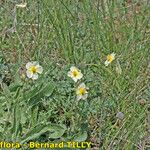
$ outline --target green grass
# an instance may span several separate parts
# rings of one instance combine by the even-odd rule
[[[113,1],[101,0],[71,0],[27,0],[27,8],[15,8],[15,4],[19,4],[21,1],[2,0],[1,3],[0,29],[1,33],[0,68],[0,82],[1,86],[0,91],[0,141],[18,141],[24,143],[30,140],[35,141],[71,141],[76,139],[77,137],[84,141],[92,141],[93,145],[91,150],[95,148],[102,150],[136,150],[141,149],[146,150],[150,150],[150,118],[150,86],[149,82],[150,66],[150,38],[149,34],[150,30],[150,4],[149,0],[130,0],[123,1],[117,0]],[[75,89],[76,85],[67,75],[71,66],[75,66],[79,68],[84,75],[82,80],[89,88],[89,93],[87,100],[77,103]],[[43,74],[34,82],[22,77],[25,73],[25,63],[37,60],[44,69]],[[116,58],[107,68],[104,64],[107,55],[113,52],[116,53]],[[117,112],[123,112],[124,116],[123,120],[118,120],[116,116]],[[51,129],[55,131],[54,134],[50,134]]]

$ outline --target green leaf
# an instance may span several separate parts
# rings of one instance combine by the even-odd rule
[[[31,106],[33,106],[39,103],[41,100],[43,98],[51,95],[55,87],[53,83],[51,83],[53,82],[49,83],[45,86],[39,91],[37,92],[39,93],[35,92],[35,96],[34,94],[30,99],[29,97],[28,104]]]
[[[74,137],[74,140],[72,141],[81,142],[86,140],[88,136],[86,131],[84,131],[84,132],[76,134]]]
[[[50,83],[49,83],[45,86],[44,87],[41,92],[42,94],[43,92],[43,95],[47,97],[51,96],[51,95],[53,92],[55,88],[55,86],[53,82],[52,82]]]
[[[11,97],[11,93],[8,86],[4,83],[2,85],[2,89],[4,94],[7,98],[10,97]]]
[[[22,112],[21,115],[21,121],[20,119],[21,124],[25,124],[27,120],[27,119],[24,112]]]
[[[4,129],[4,127],[3,129],[0,125],[0,132],[3,133]]]
[[[63,135],[66,130],[66,127],[60,125],[54,124],[41,124],[37,125],[33,128],[22,138],[21,143],[23,143],[27,141],[32,140],[37,138],[41,135],[47,132],[49,132],[49,135],[51,132],[51,136],[49,137],[56,139],[54,138],[59,138]]]
[[[20,109],[18,105],[17,107],[17,103],[16,101],[16,106],[14,108],[13,118],[13,122],[12,129],[11,128],[12,132],[13,138],[16,139],[19,133],[21,128],[20,127],[21,114],[21,110]]]
[[[51,127],[53,133],[49,134],[49,138],[56,139],[61,137],[64,133],[66,129],[66,127],[64,126],[56,125],[52,125],[52,129]]]
[[[23,84],[20,82],[18,83],[13,83],[9,86],[9,90],[12,92],[15,92],[18,88],[22,87]]]

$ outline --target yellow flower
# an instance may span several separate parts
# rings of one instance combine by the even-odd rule
[[[34,61],[35,62],[29,62],[26,64],[26,68],[27,70],[26,71],[27,77],[33,79],[34,80],[38,79],[38,72],[40,75],[43,71],[43,68],[40,66],[38,62]]]
[[[83,99],[83,100],[87,99],[88,95],[88,90],[87,92],[88,89],[84,83],[82,83],[77,87],[76,92],[77,96],[77,100]]]
[[[115,53],[114,53],[107,55],[107,58],[105,62],[105,66],[108,66],[115,58]]]
[[[76,82],[83,77],[83,75],[79,69],[75,67],[71,67],[69,72],[68,73],[69,78],[70,77]]]

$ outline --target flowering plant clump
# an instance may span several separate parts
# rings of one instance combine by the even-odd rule
[[[41,74],[43,71],[42,65],[41,67],[38,62],[34,61],[35,62],[28,62],[26,65],[26,70],[27,68],[26,73],[27,77],[33,79],[34,80],[38,79],[38,74]]]
[[[69,72],[68,73],[69,78],[70,77],[76,82],[82,78],[83,76],[83,75],[79,69],[73,66],[74,67],[71,67]]]
[[[150,63],[150,13],[148,13],[150,9],[149,0],[67,0],[33,0],[0,0],[0,4],[2,4],[1,15],[3,19],[0,23],[0,27],[2,38],[0,54],[0,144],[0,150],[7,149],[51,149],[64,149],[108,150],[112,149],[117,150],[125,149],[123,150],[137,149],[150,150]]]
[[[106,60],[104,64],[106,65],[104,66],[108,66],[111,62],[112,64],[112,62],[115,58],[115,53],[114,53],[107,55],[107,56]]]

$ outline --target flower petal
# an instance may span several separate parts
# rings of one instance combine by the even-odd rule
[[[116,55],[114,52],[110,55],[112,55],[113,59],[115,59],[115,55]]]
[[[39,63],[36,61],[34,61],[32,62],[33,66],[39,66]]]
[[[37,67],[37,71],[40,75],[43,71],[43,67],[39,65],[35,66]]]
[[[104,64],[106,65],[104,66],[108,66],[110,63],[107,59]]]
[[[26,65],[26,69],[29,69],[32,65],[33,67],[33,63],[32,62],[28,62]]]
[[[81,83],[79,86],[79,88],[83,87],[81,88],[86,88],[86,87],[85,83]]]
[[[88,95],[89,94],[84,94],[82,97],[83,100],[87,99]]]
[[[38,74],[36,72],[34,75],[33,73],[32,79],[34,80],[38,79]]]
[[[72,77],[72,72],[70,70],[67,75],[69,76],[67,77]]]
[[[77,95],[77,101],[78,101],[83,98],[82,97],[81,95]]]
[[[76,77],[72,77],[72,78],[76,83],[78,79]]]
[[[31,71],[27,70],[26,73],[26,74],[28,78],[32,78],[33,74]]]
[[[73,66],[69,69],[72,71],[77,70],[79,69]]]
[[[83,75],[80,71],[79,74],[79,75],[75,78],[80,79],[84,76]]]

